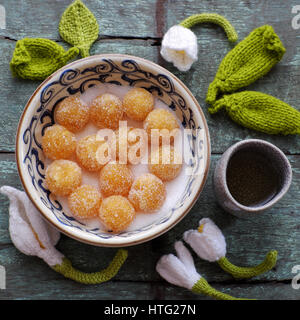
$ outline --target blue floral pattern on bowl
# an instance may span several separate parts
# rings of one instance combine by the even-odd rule
[[[41,89],[38,97],[39,103],[25,130],[21,133],[25,149],[24,156],[22,161],[32,185],[37,192],[43,205],[51,211],[59,223],[72,228],[76,228],[87,233],[94,235],[103,239],[109,239],[115,237],[120,237],[125,238],[165,223],[168,221],[175,211],[182,207],[191,195],[196,181],[196,177],[200,170],[203,169],[205,160],[193,152],[196,148],[195,143],[199,143],[201,149],[205,141],[202,139],[196,139],[196,135],[197,129],[201,129],[201,125],[195,119],[193,110],[189,106],[183,97],[177,90],[172,78],[162,73],[152,73],[141,66],[138,62],[133,59],[125,59],[117,62],[110,59],[102,59],[98,64],[87,67],[72,68],[72,65],[61,73],[58,80],[49,82]],[[188,140],[190,150],[194,156],[189,165],[192,173],[186,186],[185,190],[180,199],[176,199],[173,208],[162,217],[158,218],[155,222],[145,226],[137,230],[122,232],[118,234],[112,234],[95,228],[91,228],[76,219],[64,210],[60,202],[55,199],[45,185],[45,168],[44,157],[41,146],[41,140],[46,128],[55,123],[54,115],[55,109],[59,102],[68,96],[84,92],[89,88],[102,83],[110,83],[118,85],[134,86],[143,87],[160,99],[176,112],[184,128],[191,129],[192,134]]]

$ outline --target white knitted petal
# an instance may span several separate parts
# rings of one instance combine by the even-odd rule
[[[50,265],[60,264],[62,261],[63,255],[54,248],[54,243],[56,243],[60,235],[58,231],[54,231],[52,227],[48,226],[46,222],[42,218],[25,193],[9,186],[3,186],[0,190],[3,194],[7,195],[10,201],[9,212],[9,230],[12,242],[14,243],[15,247],[23,253],[27,255],[37,256],[41,258]],[[41,242],[43,247],[41,247],[40,242]]]
[[[189,289],[191,289],[193,286],[195,282],[184,265],[177,257],[172,254],[168,254],[170,255],[165,255],[161,257],[156,266],[156,270],[161,276],[163,278],[170,283],[175,285]]]
[[[224,237],[222,233],[218,227],[209,219],[205,218],[200,221],[198,225],[203,225],[203,229],[201,233],[196,230],[190,230],[185,232],[183,236],[185,241],[191,246],[198,256],[205,260],[212,262],[217,261],[226,255],[226,242]]]
[[[170,28],[166,33],[163,38],[161,46],[161,55],[166,61],[171,62],[181,71],[188,71],[193,63],[197,60],[198,51],[197,38],[195,34],[189,29],[179,25],[175,25]]]
[[[60,237],[60,233],[53,227],[43,219],[41,215],[24,192],[22,192],[22,199],[25,209],[25,213],[28,218],[29,222],[37,234],[39,239],[45,248],[52,248],[58,241]]]
[[[195,266],[193,258],[191,254],[187,248],[184,245],[182,241],[177,241],[175,244],[175,248],[177,255],[180,260],[184,265],[189,275],[191,281],[190,282],[194,284],[195,283],[201,278],[200,274],[197,272]]]

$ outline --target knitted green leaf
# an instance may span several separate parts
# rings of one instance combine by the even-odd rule
[[[79,48],[82,57],[86,57],[90,55],[89,52],[91,46],[95,41],[98,37],[99,31],[99,27],[96,19],[91,11],[79,0],[75,0],[64,12],[60,21],[59,28],[59,32],[61,36],[64,40],[70,44]]]
[[[273,66],[281,60],[285,52],[285,49],[281,41],[271,26],[265,25],[254,30],[228,53],[222,61],[220,65],[214,80],[209,86],[207,94],[206,101],[211,104],[215,102],[219,94],[233,92],[241,88],[249,85],[270,71]]]
[[[300,112],[294,108],[280,100],[270,95],[259,92],[251,91],[243,91],[229,95],[225,95],[220,99],[215,102],[209,110],[210,113],[215,113],[224,106],[228,114],[235,122],[245,127],[270,134],[281,134],[285,135],[290,134],[300,134]]]
[[[39,38],[25,38],[16,42],[16,45],[10,65],[11,70],[14,76],[17,76],[24,79],[38,80],[42,80],[52,74],[53,72],[62,67],[70,60],[76,57],[79,53],[79,48],[72,48],[66,52],[62,46],[51,40]]]

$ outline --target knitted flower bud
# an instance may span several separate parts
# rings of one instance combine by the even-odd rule
[[[223,107],[225,107],[228,114],[232,120],[245,127],[270,134],[281,134],[285,135],[292,134],[300,134],[300,112],[282,101],[272,96],[263,93],[252,91],[244,91],[229,95],[225,95],[220,99],[215,102],[209,110],[210,113],[215,113]]]
[[[9,230],[12,242],[18,250],[27,255],[33,256],[37,256],[42,259],[53,269],[66,277],[78,282],[86,284],[97,284],[111,279],[118,271],[127,257],[127,250],[119,250],[113,260],[108,267],[102,271],[91,273],[85,273],[75,269],[67,258],[54,247],[57,243],[60,237],[60,233],[55,229],[44,221],[40,214],[31,202],[25,193],[9,186],[4,186],[0,188],[0,192],[8,196],[10,200],[9,215]]]
[[[254,30],[243,40],[230,51],[221,62],[214,80],[209,86],[206,99],[209,104],[213,104],[216,100],[218,95],[225,93],[230,93],[249,85],[269,72],[274,65],[279,62],[285,53],[285,49],[281,41],[271,26],[265,25]]]
[[[210,218],[204,218],[200,220],[198,230],[190,230],[185,232],[183,236],[184,240],[191,246],[198,256],[205,260],[212,262],[218,261],[218,260],[226,255],[226,244],[225,239],[221,231]]]
[[[79,53],[79,48],[72,48],[65,52],[64,48],[55,42],[47,39],[37,38],[25,38],[17,42],[10,65],[11,70],[14,76],[17,76],[24,79],[38,80],[42,80],[46,78],[58,69],[62,67],[70,60],[76,57]]]
[[[189,70],[191,66],[197,59],[198,48],[196,35],[192,31],[187,28],[183,27],[179,25],[175,25],[169,29],[164,36],[162,41],[161,48],[160,52],[162,56],[166,61],[171,62],[181,71],[185,71]]]
[[[228,295],[216,290],[210,286],[207,282],[196,270],[193,259],[190,253],[181,241],[175,242],[175,248],[177,256],[170,254],[162,256],[158,262],[156,266],[157,271],[165,280],[174,285],[180,286],[192,291],[192,292],[197,293],[204,294],[212,297],[216,299],[229,300],[234,300],[238,299]]]
[[[196,35],[189,29],[197,24],[204,23],[213,23],[223,27],[230,42],[234,42],[237,41],[238,37],[236,32],[227,19],[218,14],[210,13],[202,13],[193,15],[185,19],[178,25],[171,27],[166,33],[163,38],[161,48],[161,55],[166,61],[171,62],[181,71],[188,71],[191,67],[193,63],[197,60],[198,48]]]
[[[200,220],[198,229],[186,231],[183,236],[184,240],[190,245],[200,258],[212,262],[217,262],[223,270],[229,273],[236,278],[248,278],[253,277],[270,270],[275,266],[277,258],[277,251],[270,251],[262,263],[253,267],[241,267],[233,265],[225,256],[226,254],[226,244],[225,239],[221,231],[211,219],[207,218],[204,218]]]
[[[201,277],[196,270],[194,264],[193,259],[190,253],[181,241],[175,242],[175,249],[178,257],[172,254],[165,255],[161,257],[156,266],[157,272],[166,280],[172,284],[191,290],[194,285]]]

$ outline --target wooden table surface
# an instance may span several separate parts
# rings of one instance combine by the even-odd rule
[[[219,64],[231,47],[222,29],[213,25],[203,25],[192,28],[198,37],[199,49],[199,59],[188,73],[180,72],[161,58],[159,53],[161,37],[168,28],[194,13],[213,12],[223,15],[235,26],[241,40],[253,29],[265,24],[272,25],[287,49],[284,59],[267,75],[252,85],[251,89],[270,94],[300,109],[300,30],[294,30],[291,23],[293,16],[292,7],[298,4],[296,0],[201,0],[132,0],[122,1],[100,0],[85,0],[85,4],[92,10],[100,25],[100,36],[91,49],[91,54],[106,53],[122,53],[134,55],[154,61],[174,73],[190,88],[202,107],[206,117],[211,135],[212,155],[210,172],[206,185],[197,202],[188,215],[170,231],[156,239],[146,243],[128,248],[129,257],[117,276],[112,281],[99,285],[86,286],[68,280],[52,270],[39,258],[26,256],[18,251],[11,242],[8,230],[8,199],[0,195],[0,264],[6,268],[6,290],[0,290],[0,299],[204,299],[208,298],[168,284],[155,272],[155,265],[160,256],[173,251],[173,243],[181,238],[184,231],[196,226],[201,217],[211,217],[223,231],[227,241],[228,257],[238,265],[254,265],[260,263],[268,250],[278,249],[278,261],[276,267],[270,272],[249,280],[238,281],[223,272],[216,264],[203,261],[194,255],[197,269],[214,287],[234,296],[263,299],[300,299],[300,290],[293,289],[291,285],[293,266],[300,265],[300,138],[295,136],[271,136],[255,132],[236,125],[222,112],[212,118],[208,113],[205,98],[209,83],[213,80]],[[212,186],[212,175],[216,162],[224,151],[235,142],[250,138],[260,138],[275,144],[286,153],[293,169],[293,183],[287,195],[275,206],[267,212],[252,219],[244,220],[236,218],[225,212],[217,205]],[[6,8],[6,29],[0,29],[0,111],[0,184],[22,188],[17,171],[15,159],[15,134],[19,119],[27,101],[39,83],[14,79],[9,71],[9,63],[17,40],[27,37],[41,37],[54,40],[67,47],[61,40],[58,31],[59,18],[71,0],[0,0],[0,4]],[[63,236],[56,247],[73,262],[74,266],[88,272],[99,270],[105,267],[115,254],[116,249],[93,247]]]

